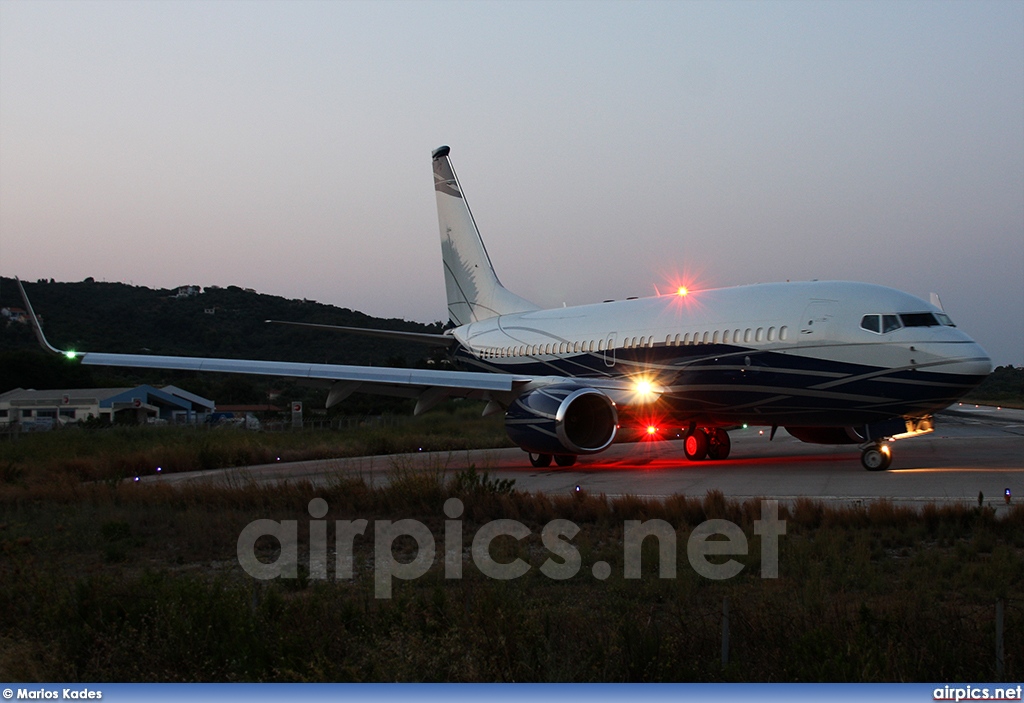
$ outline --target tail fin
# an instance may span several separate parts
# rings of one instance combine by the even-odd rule
[[[488,319],[504,314],[534,310],[540,308],[504,288],[496,275],[472,215],[450,163],[448,146],[442,146],[433,151],[433,167],[449,315],[451,321],[457,325]]]

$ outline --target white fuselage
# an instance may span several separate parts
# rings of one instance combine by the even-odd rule
[[[984,350],[958,328],[938,322],[943,312],[921,299],[888,287],[853,282],[796,282],[753,285],[503,315],[458,327],[453,334],[461,346],[457,357],[463,365],[482,370],[592,378],[632,376],[650,378],[666,388],[666,397],[682,417],[711,423],[750,422],[761,424],[835,422],[841,414],[856,410],[846,421],[929,413],[950,403],[987,374],[992,366]],[[883,333],[862,327],[866,315],[935,314],[935,325],[905,326]]]

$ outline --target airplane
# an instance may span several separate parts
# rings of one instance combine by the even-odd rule
[[[21,294],[38,340],[45,349],[91,365],[236,373],[288,377],[328,386],[327,408],[358,392],[416,398],[415,415],[451,397],[486,400],[484,415],[504,412],[507,433],[537,467],[573,465],[579,456],[598,454],[616,442],[640,441],[671,427],[683,439],[683,452],[690,461],[726,460],[731,450],[730,430],[747,426],[771,427],[771,440],[780,426],[803,442],[858,445],[865,470],[884,471],[892,462],[891,441],[926,434],[934,430],[934,415],[979,385],[993,368],[982,347],[956,326],[940,306],[886,286],[844,281],[785,282],[691,291],[545,310],[504,287],[498,279],[450,159],[448,145],[431,152],[450,325],[441,335],[308,324],[304,325],[444,346],[458,370],[389,368],[247,360],[63,351],[47,342],[20,280]]]

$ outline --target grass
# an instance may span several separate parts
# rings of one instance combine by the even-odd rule
[[[289,451],[335,457],[342,446],[360,450],[371,431],[269,435],[139,428],[98,433],[61,432],[25,437],[0,445],[0,679],[38,681],[912,681],[994,679],[995,601],[1005,602],[1005,679],[1019,678],[1024,666],[1024,505],[997,516],[991,508],[933,504],[917,510],[884,501],[844,508],[803,499],[779,509],[788,531],[780,539],[779,579],[761,579],[758,501],[733,502],[717,492],[659,500],[574,493],[559,496],[524,492],[473,468],[450,476],[441,465],[420,470],[396,462],[384,487],[340,474],[326,484],[137,484],[116,479],[156,460],[183,471],[205,456],[254,463]],[[431,531],[437,551],[432,567],[418,580],[393,580],[393,598],[374,598],[375,522],[417,519]],[[256,519],[297,521],[299,578],[261,581],[248,577],[235,554],[241,529]],[[739,524],[749,545],[746,554],[731,556],[745,566],[737,577],[719,582],[700,577],[687,563],[687,542],[695,526],[717,517]],[[624,576],[624,520],[666,520],[676,532],[677,577],[659,578],[658,544],[643,542],[641,579]],[[502,535],[491,542],[490,555],[501,564],[521,559],[531,566],[525,575],[507,582],[485,578],[469,556],[474,534],[493,519],[518,520],[531,532],[521,541]],[[473,427],[468,407],[385,437],[404,446],[486,441],[486,420]],[[571,540],[581,559],[581,570],[567,581],[548,578],[540,569],[554,555],[541,537],[545,524],[568,519],[581,528]],[[328,504],[328,581],[311,578],[309,501],[318,496]],[[453,496],[461,501],[463,578],[446,578],[444,558],[448,520],[441,507]],[[364,535],[353,540],[353,579],[334,579],[335,520],[368,520]],[[731,647],[729,665],[721,666],[722,605],[729,598]],[[262,538],[255,544],[258,558],[271,562],[280,551],[276,539]],[[417,549],[411,538],[394,542],[394,559],[407,563]],[[595,579],[591,567],[601,561],[611,567],[608,579]]]
[[[450,402],[443,411],[416,417],[387,417],[385,422],[366,421],[336,430],[317,430],[267,433],[246,431],[238,428],[174,427],[116,427],[91,431],[73,427],[56,431],[25,434],[0,440],[0,480],[5,484],[47,484],[65,477],[80,481],[116,480],[153,472],[159,466],[163,472],[182,472],[290,461],[426,451],[443,451],[510,446],[500,416],[480,418],[481,404],[473,402]]]
[[[883,501],[860,507],[834,507],[802,499],[780,510],[788,531],[781,539],[780,579],[759,579],[760,539],[752,530],[761,505],[726,501],[720,493],[658,500],[578,494],[556,496],[526,493],[471,469],[446,479],[440,470],[416,472],[396,466],[390,485],[373,489],[358,479],[339,478],[331,485],[148,486],[106,483],[7,487],[0,506],[0,677],[8,680],[249,681],[919,681],[994,678],[994,604],[1006,601],[1006,677],[1019,677],[1024,643],[1024,505],[997,519],[992,509],[963,506],[928,506],[920,512]],[[334,519],[368,519],[366,536],[355,540],[353,579],[299,579],[256,581],[241,571],[234,553],[241,528],[257,518],[298,521],[299,564],[309,563],[309,501],[314,496],[328,502],[328,545],[333,548]],[[444,578],[444,504],[451,496],[461,499],[464,551],[482,524],[497,518],[518,519],[532,534],[521,541],[499,536],[491,545],[492,558],[504,563],[520,557],[532,567],[524,576],[507,582],[484,578],[464,552],[463,579]],[[374,520],[420,519],[435,537],[438,554],[431,569],[420,579],[394,582],[391,600],[374,598]],[[685,545],[694,526],[716,516],[739,524],[750,543],[739,577],[711,582],[689,568]],[[658,579],[657,547],[651,540],[644,544],[642,579],[623,578],[623,520],[666,519],[677,531],[677,578]],[[543,526],[555,519],[572,520],[581,530],[572,540],[584,564],[575,577],[560,582],[543,576],[539,567],[552,555],[540,539]],[[720,665],[722,599],[730,599],[732,646],[729,666]],[[589,566],[601,560],[612,566],[608,580],[594,579]],[[261,559],[273,558],[277,543],[256,544]],[[415,549],[398,540],[397,560]]]

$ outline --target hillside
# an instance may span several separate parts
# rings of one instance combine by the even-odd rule
[[[345,308],[251,292],[234,286],[208,288],[193,296],[176,298],[177,291],[87,280],[82,282],[40,282],[24,284],[50,342],[58,348],[112,352],[200,356],[365,365],[421,365],[436,351],[424,346],[356,335],[267,324],[266,319],[435,333],[441,331],[441,323],[429,325],[397,319],[379,319]],[[17,386],[39,388],[98,383],[100,375],[106,384],[114,380],[160,382],[174,382],[195,376],[158,371],[154,375],[70,366],[59,359],[45,359],[28,325],[0,323],[0,354],[4,360],[0,374],[0,392]],[[0,308],[24,307],[13,278],[0,278]],[[262,393],[241,393],[249,398]]]

